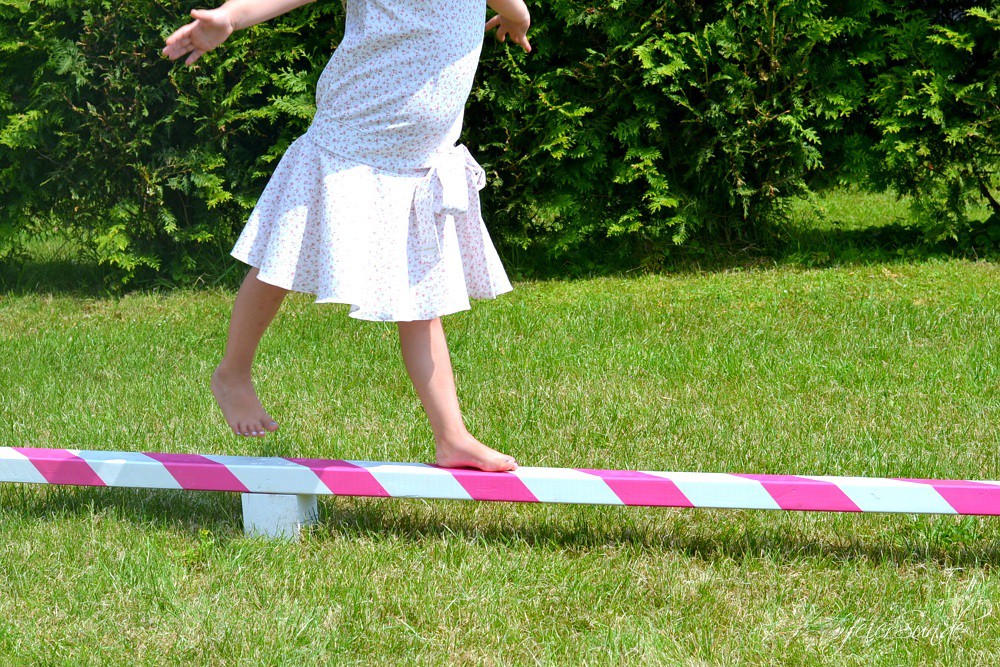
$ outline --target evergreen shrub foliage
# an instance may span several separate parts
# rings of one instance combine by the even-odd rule
[[[895,21],[877,23],[869,33],[873,45],[856,61],[872,75],[867,112],[875,131],[874,155],[883,168],[870,170],[877,188],[888,186],[915,197],[915,214],[931,240],[955,238],[976,228],[968,216],[974,204],[987,204],[992,212],[988,225],[980,226],[980,245],[1000,247],[1000,66],[1000,7],[994,3],[991,9],[976,5],[979,0],[924,0],[919,3],[904,3],[896,8]]]
[[[615,0],[605,3],[554,0],[536,8],[535,53],[491,49],[483,61],[491,75],[473,93],[474,124],[469,130],[496,159],[494,166],[506,200],[508,238],[525,246],[542,238],[556,249],[568,249],[594,238],[621,237],[657,247],[683,242],[690,236],[747,236],[782,212],[790,198],[807,192],[805,177],[823,164],[818,130],[837,126],[837,119],[857,105],[862,91],[858,86],[837,95],[846,78],[843,57],[811,70],[814,50],[855,27],[850,17],[834,15],[818,0],[755,0],[711,3]]]
[[[18,229],[44,234],[61,231],[76,236],[100,261],[117,268],[122,279],[160,276],[175,281],[189,280],[205,269],[203,260],[228,247],[286,146],[307,127],[314,111],[314,90],[320,71],[343,32],[343,10],[340,3],[314,3],[271,22],[234,34],[226,44],[190,67],[166,59],[161,53],[165,37],[188,20],[189,10],[202,4],[143,0],[120,2],[85,0],[0,0],[0,226],[0,253],[11,250]]]
[[[488,172],[483,213],[500,246],[541,248],[555,255],[582,247],[654,256],[674,244],[754,237],[781,218],[791,199],[828,184],[850,182],[914,194],[928,234],[953,235],[968,222],[967,204],[996,199],[1000,10],[974,6],[975,0],[720,0],[703,4],[692,0],[553,0],[530,2],[532,53],[487,35],[461,138]],[[125,280],[153,276],[189,281],[229,248],[285,148],[309,126],[317,78],[344,31],[342,2],[321,0],[238,34],[191,67],[161,57],[163,41],[199,3],[175,0],[0,0],[0,256],[13,250],[25,234],[70,233]]]

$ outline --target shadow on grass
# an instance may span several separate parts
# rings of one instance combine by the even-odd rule
[[[449,509],[469,504],[461,501],[435,501],[427,503],[398,499],[323,498],[320,503],[320,523],[308,530],[307,541],[322,542],[326,537],[402,540],[414,543],[453,539],[500,546],[524,546],[541,551],[602,552],[611,549],[643,554],[678,554],[707,561],[728,560],[739,562],[766,559],[784,562],[819,560],[835,564],[848,562],[931,563],[943,567],[984,567],[1000,565],[1000,540],[980,533],[979,523],[987,519],[972,517],[887,515],[844,515],[839,521],[821,522],[822,536],[804,534],[800,522],[789,521],[779,513],[739,510],[643,508],[595,508],[572,506],[522,505],[500,521],[479,519]],[[237,493],[25,485],[6,485],[0,492],[4,513],[32,522],[89,515],[132,524],[139,530],[152,528],[197,538],[209,533],[221,543],[242,539],[241,498]],[[641,512],[658,514],[654,522],[642,522]],[[853,534],[844,534],[844,523]]]
[[[94,297],[108,295],[107,281],[108,271],[95,263],[91,264],[68,259],[47,259],[37,260],[29,258],[20,260],[6,260],[0,264],[0,296],[24,296],[34,294],[51,294],[84,297]]]
[[[600,552],[610,549],[652,554],[675,553],[710,561],[728,558],[737,562],[767,558],[779,561],[816,559],[834,562],[865,561],[897,563],[933,563],[948,567],[976,567],[1000,565],[1000,540],[976,534],[979,517],[884,515],[839,515],[844,522],[863,528],[860,535],[838,535],[831,527],[829,536],[805,535],[782,517],[780,512],[741,510],[601,507],[598,512],[608,516],[594,519],[594,508],[575,506],[561,507],[558,520],[540,518],[532,510],[497,523],[450,517],[443,521],[439,512],[405,513],[388,501],[382,500],[335,507],[315,530],[319,537],[330,532],[346,538],[385,535],[409,540],[456,539],[502,545],[524,544],[532,548]],[[636,522],[634,514],[645,511],[663,515],[651,525]],[[859,522],[881,523],[875,536]]]
[[[977,246],[968,239],[983,236],[976,230],[969,231],[961,241],[948,240],[932,243],[926,239],[923,230],[902,221],[855,228],[817,228],[794,226],[774,230],[772,237],[755,240],[706,243],[665,247],[655,250],[604,246],[597,244],[554,258],[541,251],[515,251],[504,255],[504,262],[513,280],[545,281],[635,276],[644,274],[697,275],[738,271],[763,271],[777,266],[807,268],[852,267],[918,260],[943,259],[961,259],[1000,262],[1000,240]]]
[[[181,287],[215,289],[221,287],[237,289],[246,272],[246,265],[232,258],[226,249],[218,248],[205,250],[197,261],[202,268],[203,273],[189,275],[181,280],[173,280],[147,267],[137,267],[133,280],[125,284],[121,270],[106,264],[101,264],[77,244],[65,240],[54,244],[51,239],[32,248],[30,244],[17,256],[0,259],[0,296],[52,295],[86,297],[108,297],[155,291],[170,291]]]
[[[959,258],[1000,262],[1000,242],[981,248],[948,241],[932,244],[925,241],[921,230],[904,223],[893,222],[852,229],[823,229],[799,226],[777,230],[775,236],[761,241],[739,241],[664,247],[656,250],[635,247],[634,243],[598,243],[555,257],[542,250],[499,249],[511,280],[541,282],[583,280],[595,278],[627,278],[646,274],[695,275],[737,271],[759,271],[781,266],[812,268],[863,266],[908,260]],[[25,258],[0,262],[0,296],[20,296],[43,294],[85,297],[106,297],[131,293],[170,290],[183,286],[189,289],[238,289],[247,266],[227,256],[215,258],[205,273],[180,283],[149,273],[122,287],[120,274],[109,267],[71,257]]]
[[[195,535],[204,530],[219,534],[242,532],[242,508],[240,494],[219,492],[152,489],[113,488],[25,484],[5,484],[0,491],[0,504],[5,514],[15,514],[23,519],[42,521],[93,515],[143,526]]]

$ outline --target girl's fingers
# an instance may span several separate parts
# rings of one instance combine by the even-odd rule
[[[174,33],[167,38],[166,43],[170,44],[177,41],[188,37],[195,25],[195,23],[189,23],[175,31]]]
[[[526,34],[518,34],[510,33],[508,27],[503,21],[503,17],[499,13],[487,21],[485,25],[485,32],[493,28],[498,28],[494,38],[499,42],[505,42],[507,34],[511,34],[511,41],[525,49],[526,52],[531,52],[531,46],[527,39]]]
[[[185,37],[178,32],[171,35],[164,41],[167,46],[172,46],[176,44]]]
[[[190,39],[190,34],[193,24],[189,24],[176,31],[165,40],[166,45],[161,52],[173,60],[185,54],[193,48]]]
[[[189,39],[171,44],[169,44],[161,51],[172,60],[176,59],[181,56],[186,54],[194,48]]]

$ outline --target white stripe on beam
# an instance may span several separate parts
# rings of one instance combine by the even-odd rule
[[[0,447],[0,482],[48,483],[47,481],[26,457],[13,449],[8,447]]]
[[[443,469],[419,463],[387,463],[363,461],[350,461],[350,463],[366,469],[391,497],[472,500],[470,495],[451,473]]]
[[[540,502],[615,505],[623,505],[622,501],[600,477],[573,469],[538,467],[519,467],[511,473],[516,476]]]
[[[86,450],[67,450],[85,461],[107,486],[164,489],[179,489],[183,488],[159,461],[138,452],[117,452]]]
[[[777,510],[782,509],[759,481],[723,473],[669,472],[645,471],[649,474],[664,478],[673,482],[695,507],[746,509],[770,509]]]
[[[956,511],[931,485],[892,479],[880,478],[819,476],[801,476],[807,478],[833,483],[842,491],[864,512],[932,513],[937,514],[956,514]]]
[[[225,466],[250,492],[277,494],[331,494],[329,490],[315,473],[307,467],[292,461],[275,457],[258,457],[211,455],[204,455],[205,458]]]

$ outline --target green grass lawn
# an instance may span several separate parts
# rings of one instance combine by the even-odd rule
[[[485,664],[649,664],[984,665],[1000,663],[1000,521],[992,518],[494,504],[441,501],[320,498],[321,522],[297,544],[243,538],[238,494],[6,485],[0,486],[0,664]],[[463,407],[472,432],[527,465],[729,472],[1000,479],[1000,264],[981,261],[840,255],[820,269],[799,261],[805,254],[702,271],[696,266],[655,275],[516,283],[514,292],[445,319]],[[57,278],[27,267],[0,301],[0,445],[417,461],[432,459],[431,433],[401,363],[394,325],[350,320],[345,306],[313,305],[309,296],[292,295],[262,343],[257,386],[282,430],[264,439],[237,439],[226,430],[206,384],[221,351],[233,291],[219,288],[101,297],[77,289],[80,277]]]

